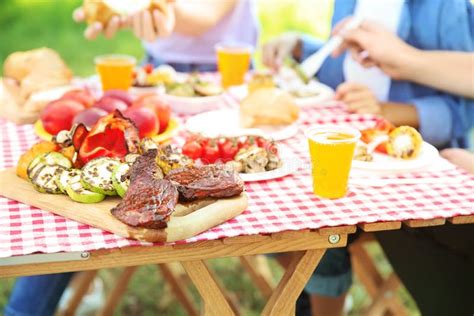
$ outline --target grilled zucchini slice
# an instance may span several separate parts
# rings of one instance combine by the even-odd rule
[[[120,161],[112,158],[103,157],[101,158],[97,158],[89,162],[82,168],[81,181],[84,188],[91,191],[102,194],[109,195],[116,195],[117,193],[114,187],[112,179],[112,174],[115,168],[116,167],[121,164]]]
[[[88,190],[84,188],[82,184],[81,177],[82,172],[79,169],[79,172],[68,179],[66,190],[68,196],[74,201],[81,203],[86,203],[88,204],[93,203],[97,203],[101,201],[105,198],[105,195]]]
[[[58,165],[68,169],[72,167],[71,161],[60,153],[56,152],[47,152],[49,153],[44,153],[34,158],[28,166],[27,171],[27,176],[31,182],[34,177],[36,172],[43,166],[49,166]]]
[[[31,181],[35,189],[40,192],[44,193],[59,194],[63,192],[60,189],[57,184],[57,178],[59,173],[66,169],[59,165],[46,165],[40,163],[38,168],[35,173]]]
[[[120,197],[123,197],[128,189],[130,181],[130,179],[128,175],[127,174],[131,166],[131,164],[127,163],[123,163],[117,166],[116,166],[112,174],[112,179],[114,188],[116,189],[117,193]]]
[[[59,169],[57,173],[56,182],[57,186],[58,186],[62,193],[67,194],[66,189],[68,187],[68,183],[70,179],[71,178],[78,175],[80,176],[81,172],[79,169],[68,169],[70,170],[64,169]]]

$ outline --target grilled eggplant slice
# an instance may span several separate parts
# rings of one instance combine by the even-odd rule
[[[91,160],[85,165],[82,170],[81,179],[82,184],[85,189],[98,193],[106,195],[116,195],[117,193],[114,187],[112,179],[112,174],[115,168],[120,165],[120,161],[112,158],[102,157]]]
[[[123,163],[117,166],[116,166],[112,174],[112,179],[113,185],[117,193],[120,197],[123,197],[128,189],[130,182],[129,172],[131,165],[132,164],[127,163]]]
[[[28,166],[27,171],[28,180],[32,181],[38,171],[44,166],[51,166],[58,165],[68,169],[72,167],[71,161],[63,155],[57,152],[49,152],[40,155],[34,158]]]
[[[66,189],[67,189],[69,180],[73,177],[79,175],[80,177],[81,171],[78,169],[58,169],[56,179],[56,183],[62,193],[67,194]]]
[[[105,198],[105,195],[100,193],[95,192],[85,189],[82,184],[81,177],[82,172],[78,169],[79,173],[69,178],[68,183],[66,189],[67,195],[74,201],[81,203],[97,203],[101,201]]]
[[[45,193],[58,194],[63,193],[58,186],[56,181],[59,172],[65,170],[63,166],[57,165],[53,165],[39,164],[40,166],[38,170],[35,173],[31,181],[35,189],[40,192]]]

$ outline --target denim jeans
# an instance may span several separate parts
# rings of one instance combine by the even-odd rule
[[[58,303],[73,274],[74,273],[62,273],[55,274],[21,277],[17,279],[7,305],[4,312],[5,316],[50,316],[54,315]]]

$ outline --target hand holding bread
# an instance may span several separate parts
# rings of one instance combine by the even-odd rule
[[[75,10],[73,14],[73,19],[77,22],[87,21],[88,25],[83,35],[88,39],[95,39],[99,34],[103,33],[105,37],[109,38],[114,36],[117,31],[124,28],[132,28],[136,36],[141,39],[147,41],[153,41],[157,38],[167,36],[173,31],[175,21],[174,12],[167,0],[140,0],[136,1],[128,0],[84,0],[83,6]]]

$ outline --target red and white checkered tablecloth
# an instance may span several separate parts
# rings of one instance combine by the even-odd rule
[[[249,199],[249,207],[244,213],[229,221],[181,243],[216,239],[241,235],[265,234],[289,230],[314,229],[329,226],[349,225],[367,222],[396,221],[411,219],[427,219],[474,214],[474,197],[473,193],[474,177],[458,169],[454,169],[436,174],[431,173],[428,177],[458,177],[463,181],[458,184],[440,183],[408,185],[390,185],[382,188],[353,186],[346,197],[336,200],[319,199],[312,192],[308,155],[305,141],[302,132],[306,127],[316,124],[345,124],[360,128],[372,125],[375,118],[369,115],[350,115],[345,113],[342,105],[333,104],[327,106],[304,109],[301,114],[299,134],[282,143],[304,162],[305,167],[293,174],[279,179],[245,184]],[[89,251],[98,249],[150,244],[126,239],[115,235],[0,196],[0,258],[33,253],[51,253],[65,251]],[[14,166],[19,156],[38,140],[31,125],[18,126],[0,119],[0,169]],[[235,101],[227,95],[223,107],[235,107]]]

